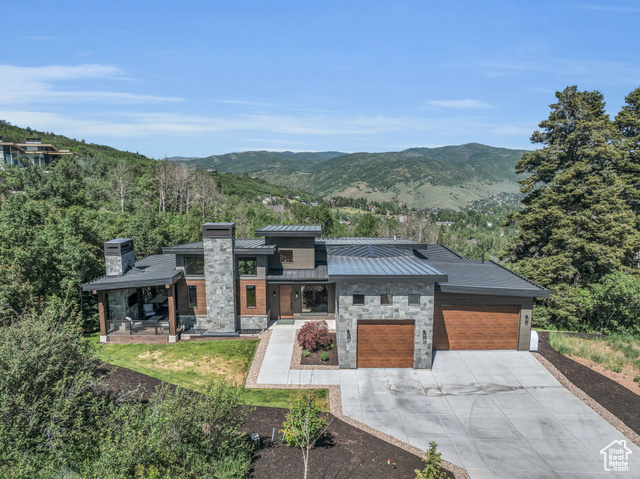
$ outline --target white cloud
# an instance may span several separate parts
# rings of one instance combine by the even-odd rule
[[[72,66],[55,65],[39,67],[19,67],[5,64],[0,66],[0,104],[9,105],[25,105],[67,102],[80,103],[98,102],[103,103],[151,103],[180,102],[182,98],[137,94],[125,92],[93,90],[84,89],[80,90],[68,89],[68,83],[77,80],[103,79],[120,80],[126,79],[122,70],[113,65],[87,64]]]
[[[487,103],[478,100],[470,99],[465,99],[463,100],[433,100],[428,102],[429,105],[436,106],[444,108],[461,109],[471,109],[490,108],[493,106]]]

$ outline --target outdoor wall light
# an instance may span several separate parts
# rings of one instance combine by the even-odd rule
[[[350,342],[351,342],[351,337],[350,330],[347,330],[347,341]]]
[[[275,290],[273,292],[273,297],[276,298],[277,294]]]
[[[422,334],[423,340],[423,342],[427,342],[427,337],[426,330],[423,330]]]
[[[298,299],[299,294],[297,291],[295,294],[295,299]]]
[[[527,315],[525,315],[525,323],[524,321],[525,326],[528,326],[529,322],[529,316]]]

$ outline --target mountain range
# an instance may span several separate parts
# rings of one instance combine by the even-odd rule
[[[276,184],[307,191],[325,197],[340,196],[356,198],[364,197],[371,201],[405,203],[411,207],[424,208],[456,208],[464,206],[477,199],[483,199],[495,194],[520,192],[514,167],[526,150],[517,150],[493,147],[475,143],[433,148],[412,148],[398,152],[367,153],[313,152],[294,153],[286,152],[253,151],[210,156],[203,158],[171,158],[170,161],[181,162],[203,169],[214,169],[220,172],[251,175]]]

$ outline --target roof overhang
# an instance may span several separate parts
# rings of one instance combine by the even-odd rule
[[[104,277],[82,285],[82,291],[104,291],[124,289],[129,289],[147,287],[163,287],[167,285],[174,284],[183,277],[182,271],[176,270],[173,275],[165,277],[143,278],[139,278],[123,276]]]
[[[271,255],[275,253],[276,246],[274,245],[272,246],[268,246],[256,248],[234,248],[234,255]]]

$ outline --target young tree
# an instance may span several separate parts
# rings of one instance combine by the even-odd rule
[[[299,394],[295,401],[291,406],[290,410],[283,425],[284,441],[289,446],[301,449],[303,457],[304,473],[304,478],[306,479],[308,474],[309,453],[315,442],[325,434],[329,424],[325,416],[323,416],[317,403],[314,392],[310,389],[303,393]]]

